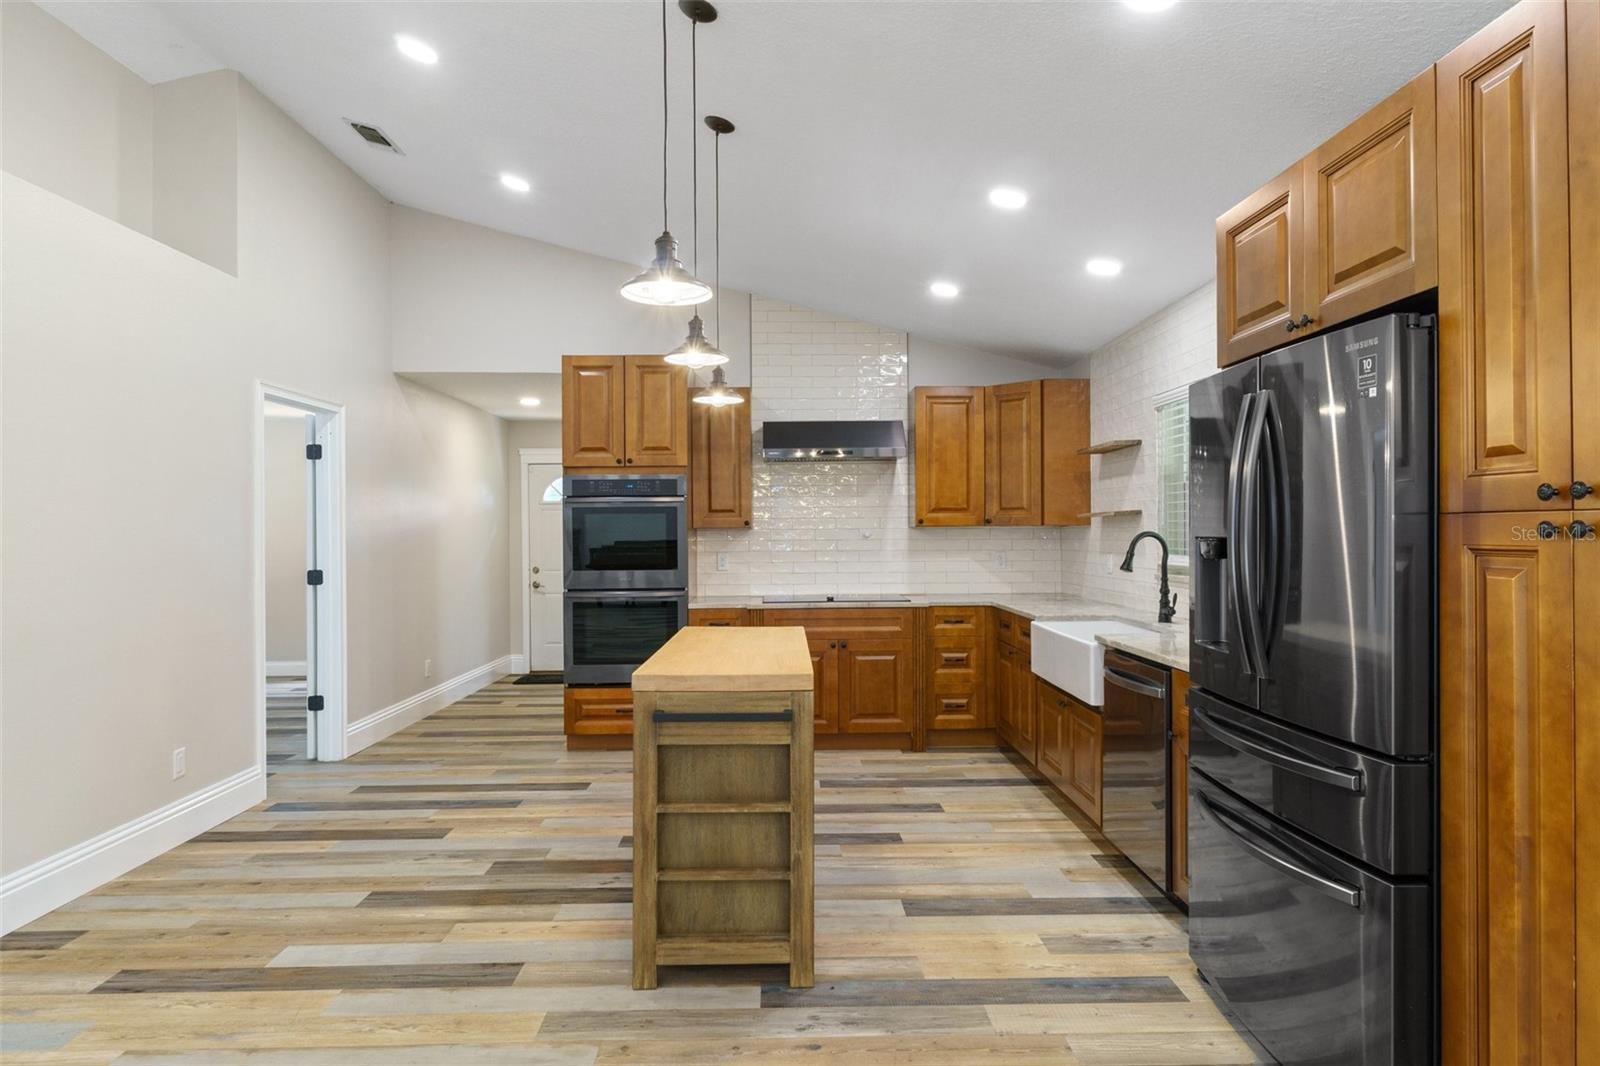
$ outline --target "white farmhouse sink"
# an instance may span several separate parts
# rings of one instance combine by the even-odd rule
[[[1091,706],[1099,707],[1103,702],[1103,661],[1105,648],[1095,638],[1103,634],[1142,633],[1147,631],[1123,622],[1109,619],[1083,619],[1058,621],[1034,621],[1031,626],[1031,668],[1033,673]]]

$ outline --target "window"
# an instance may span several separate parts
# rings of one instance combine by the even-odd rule
[[[562,484],[562,477],[557,476],[546,488],[543,493],[541,502],[546,503],[559,503],[563,501]]]
[[[1188,389],[1183,387],[1157,397],[1156,404],[1159,475],[1157,506],[1157,529],[1169,544],[1175,565],[1187,565],[1189,544],[1188,525],[1188,468],[1189,444]]]

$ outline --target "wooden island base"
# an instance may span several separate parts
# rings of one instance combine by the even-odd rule
[[[634,818],[633,988],[656,988],[659,965],[787,963],[792,987],[813,985],[813,672],[803,628],[724,629],[688,627],[679,632],[633,675]]]

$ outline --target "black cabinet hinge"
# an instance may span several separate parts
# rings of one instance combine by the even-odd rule
[[[320,695],[309,695],[307,701],[307,707],[308,711],[316,712],[324,710],[324,696]]]
[[[313,461],[323,459],[323,446],[318,443],[306,444],[306,459]]]
[[[323,571],[319,569],[313,569],[306,572],[306,581],[308,585],[315,586],[319,586],[323,584],[324,576]]]

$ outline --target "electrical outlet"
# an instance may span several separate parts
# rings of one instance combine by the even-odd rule
[[[729,558],[727,553],[717,553],[716,558],[716,571],[727,571],[729,568]]]
[[[996,569],[1004,570],[1008,568],[1007,554],[1003,551],[995,552],[995,563]]]
[[[430,658],[424,660],[424,678],[427,679],[431,678],[433,670],[432,669],[432,660]]]
[[[173,750],[172,755],[172,779],[177,780],[186,775],[186,747],[180,747]]]

